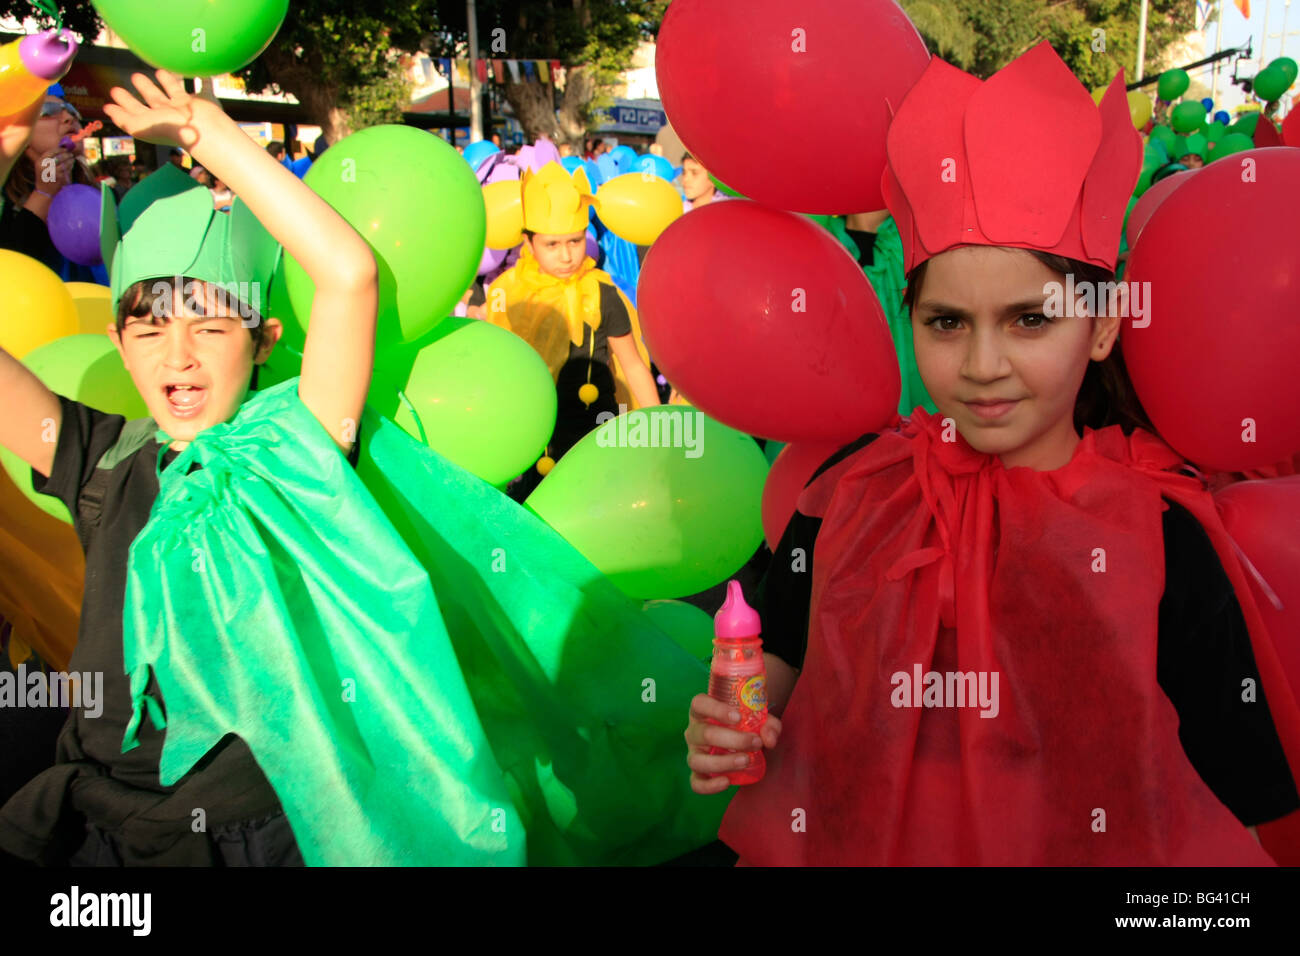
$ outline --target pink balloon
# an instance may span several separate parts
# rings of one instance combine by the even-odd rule
[[[796,508],[798,497],[815,471],[841,447],[841,443],[802,442],[788,445],[781,449],[772,465],[765,483],[762,498],[762,521],[766,540],[770,549],[775,551]]]
[[[498,250],[485,247],[480,263],[477,274],[481,276],[491,272],[501,266],[507,255],[507,250]]]
[[[650,249],[638,280],[638,306],[645,342],[661,371],[695,407],[725,424],[752,435],[783,441],[848,441],[867,432],[878,431],[895,418],[900,391],[900,376],[893,342],[879,301],[858,265],[828,231],[804,217],[742,200],[707,205],[673,222]]]

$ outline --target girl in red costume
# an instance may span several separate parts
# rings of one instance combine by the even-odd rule
[[[842,450],[809,482],[773,562],[762,595],[772,720],[759,739],[703,720],[730,721],[726,708],[702,695],[694,701],[687,736],[693,787],[703,794],[726,789],[722,776],[761,744],[770,750],[766,778],[737,792],[719,833],[745,864],[1162,865],[1269,864],[1252,828],[1300,807],[1293,767],[1300,767],[1300,715],[1205,483],[1154,435],[1131,391],[1115,342],[1123,319],[1107,310],[1054,309],[1050,289],[1112,279],[1125,204],[1138,175],[1141,153],[1118,76],[1098,107],[1045,42],[984,83],[935,58],[898,109],[889,134],[883,189],[904,241],[917,363],[939,415],[924,412]],[[707,756],[710,744],[739,753]]]

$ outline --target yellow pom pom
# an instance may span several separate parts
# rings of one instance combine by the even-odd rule
[[[548,456],[543,456],[536,464],[536,469],[538,473],[544,477],[552,470],[555,464],[554,460]]]
[[[581,386],[578,392],[579,399],[588,407],[595,402],[599,396],[599,391],[597,387],[589,383]]]

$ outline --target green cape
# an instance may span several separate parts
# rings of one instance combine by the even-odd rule
[[[228,732],[243,737],[278,794],[308,864],[646,864],[662,862],[713,840],[728,797],[701,797],[690,792],[681,736],[691,697],[707,688],[707,667],[683,650],[556,533],[513,501],[367,410],[362,427],[360,464],[355,472],[298,397],[295,378],[250,398],[232,421],[203,431],[160,476],[160,492],[148,524],[130,548],[124,630],[125,668],[132,678],[136,715],[160,710],[144,693],[151,667],[167,708],[160,781],[173,784]]]

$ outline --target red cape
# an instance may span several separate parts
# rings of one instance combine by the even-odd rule
[[[1176,472],[1183,459],[1148,432],[1086,431],[1070,463],[1052,472],[1003,467],[998,458],[974,452],[953,429],[945,442],[941,420],[918,409],[914,418],[821,475],[800,497],[799,510],[824,519],[816,546],[808,652],[765,778],[735,795],[719,833],[747,864],[1244,865],[1273,861],[1195,772],[1178,740],[1178,717],[1156,677],[1158,607],[1164,588],[1163,495],[1187,508],[1206,530],[1241,602],[1271,714],[1292,769],[1300,766],[1300,714],[1213,500],[1198,478]],[[911,691],[930,673],[974,675],[970,682],[949,679],[916,702]]]

